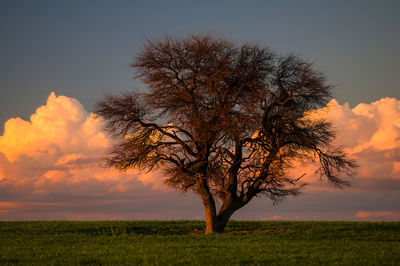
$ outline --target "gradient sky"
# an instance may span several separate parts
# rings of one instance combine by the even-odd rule
[[[324,71],[330,83],[335,86],[333,107],[338,112],[331,115],[342,135],[340,140],[347,150],[363,163],[351,189],[338,191],[316,184],[311,186],[301,198],[287,200],[274,207],[269,201],[257,200],[236,215],[236,219],[373,219],[400,220],[400,145],[399,141],[400,133],[400,77],[400,1],[300,1],[53,1],[24,1],[2,0],[0,6],[0,133],[4,130],[6,121],[10,121],[8,136],[5,131],[0,138],[0,219],[146,219],[203,218],[201,202],[194,196],[176,194],[162,186],[156,179],[156,174],[147,178],[137,179],[138,173],[122,176],[98,168],[95,154],[103,151],[109,140],[104,136],[96,134],[97,124],[88,120],[94,104],[106,92],[119,92],[142,87],[141,83],[133,79],[133,70],[128,66],[139,51],[146,37],[161,37],[167,34],[181,36],[186,34],[208,32],[223,35],[239,42],[257,42],[279,53],[293,53],[313,62],[317,69]],[[73,144],[69,139],[71,134],[76,134],[82,139]],[[64,136],[51,126],[56,126],[68,135]],[[48,142],[38,136],[49,133]],[[98,174],[94,182],[90,173]],[[38,152],[39,143],[44,150]]]

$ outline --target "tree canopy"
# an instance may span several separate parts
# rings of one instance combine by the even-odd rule
[[[182,191],[192,191],[200,195],[205,208],[206,232],[222,232],[231,215],[255,197],[263,195],[275,201],[290,195],[298,195],[304,185],[298,176],[290,176],[289,171],[296,162],[313,161],[319,165],[318,173],[338,188],[349,184],[343,177],[350,174],[357,164],[339,148],[334,146],[335,134],[331,124],[323,118],[309,117],[310,112],[324,106],[331,97],[331,89],[322,73],[314,69],[311,63],[292,55],[282,56],[256,44],[238,44],[228,39],[204,34],[181,38],[169,37],[159,40],[148,40],[132,65],[147,88],[134,92],[107,96],[97,104],[96,113],[104,119],[106,129],[118,142],[113,148],[108,161],[109,165],[124,170],[135,168],[150,171],[154,169],[163,169],[166,184]],[[216,207],[216,200],[222,202],[218,211]]]

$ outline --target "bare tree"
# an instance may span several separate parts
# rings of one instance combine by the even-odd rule
[[[318,172],[337,187],[347,186],[348,182],[342,179],[342,175],[350,175],[357,164],[339,149],[333,146],[335,136],[331,124],[323,119],[309,118],[309,112],[325,105],[330,98],[331,87],[327,84],[323,74],[313,69],[311,64],[293,55],[278,56],[267,49],[251,44],[239,45],[226,39],[208,35],[195,35],[184,38],[167,37],[161,40],[148,40],[132,65],[137,71],[137,75],[147,87],[147,91],[107,96],[97,104],[96,113],[104,118],[107,131],[118,140],[108,160],[109,165],[122,170],[137,168],[144,170],[162,169],[165,173],[165,183],[184,192],[192,191],[200,195],[205,209],[206,233],[222,232],[232,214],[256,196],[264,195],[275,202],[289,195],[299,195],[299,189],[306,185],[300,182],[299,176],[289,176],[288,171],[296,161],[312,160],[320,166]],[[218,211],[215,203],[219,200],[221,204]]]

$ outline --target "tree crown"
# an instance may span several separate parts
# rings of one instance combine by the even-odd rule
[[[299,178],[289,176],[288,172],[294,161],[315,160],[319,165],[319,173],[339,188],[349,183],[341,178],[341,174],[351,174],[356,164],[339,149],[333,146],[335,136],[330,123],[321,118],[309,118],[308,113],[325,105],[331,97],[331,89],[322,73],[314,70],[312,64],[292,55],[279,56],[267,49],[253,44],[238,45],[229,40],[208,35],[194,35],[184,38],[167,37],[162,40],[149,40],[132,65],[137,71],[137,75],[147,86],[147,91],[106,96],[97,106],[96,112],[105,119],[106,130],[120,141],[115,146],[108,161],[110,165],[122,170],[137,168],[149,170],[160,168],[164,170],[167,184],[183,191],[192,190],[203,196],[217,196],[223,201],[229,196],[244,205],[254,196],[262,194],[274,200],[290,195],[297,195],[303,184],[299,182]]]

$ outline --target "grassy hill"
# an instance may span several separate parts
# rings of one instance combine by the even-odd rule
[[[55,221],[35,221],[31,222],[0,222],[0,265],[22,264],[53,265],[67,264],[80,265],[140,264],[155,265],[178,264],[216,265],[267,264],[277,265],[294,264],[386,265],[400,265],[400,222],[383,223],[353,222],[296,222],[252,221],[230,221],[224,234],[203,235],[204,222],[200,221],[105,221],[83,222]]]

